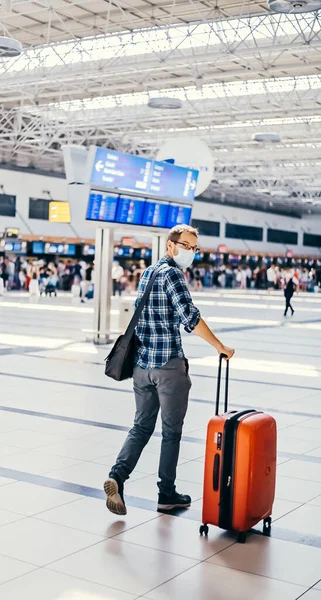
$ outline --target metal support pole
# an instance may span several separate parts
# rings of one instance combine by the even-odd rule
[[[111,342],[110,336],[111,322],[111,306],[112,284],[112,267],[114,248],[113,249],[114,233],[112,229],[104,228],[98,228],[96,231],[95,270],[95,283],[94,298],[95,302],[94,315],[94,344],[107,344]]]
[[[152,242],[152,263],[156,263],[159,260],[165,255],[166,251],[166,236],[162,234],[157,234],[159,235],[153,235]]]

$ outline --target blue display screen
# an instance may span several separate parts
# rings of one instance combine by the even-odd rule
[[[136,191],[148,192],[148,188],[152,166],[152,160],[148,160],[142,157],[121,153],[103,148],[97,148],[91,178],[91,184],[109,188]]]
[[[171,228],[176,225],[183,224],[189,225],[190,223],[192,208],[183,206],[170,206],[168,212],[166,226],[167,228]]]
[[[149,226],[158,227],[162,227],[160,228],[166,227],[167,216],[169,205],[155,202],[146,201],[145,206],[142,225]]]
[[[15,252],[20,253],[24,250],[22,242],[14,242],[6,241],[4,245],[3,250],[6,252]]]
[[[82,253],[87,256],[91,256],[95,255],[95,246],[85,246],[83,247],[83,251]]]
[[[74,256],[76,252],[76,246],[73,244],[46,243],[45,248],[45,254],[57,254],[67,256]]]
[[[133,253],[134,252],[132,248],[128,247],[119,247],[117,250],[117,256],[127,257],[131,257]]]
[[[44,242],[40,242],[42,241],[38,242],[33,242],[32,245],[32,253],[35,254],[43,254],[44,252]]]
[[[164,162],[154,161],[151,176],[149,191],[150,194],[173,199],[179,199],[194,200],[198,176],[198,171],[181,167]]]
[[[89,220],[109,222],[115,222],[118,202],[118,197],[102,193],[90,193],[89,200],[87,208],[86,219]]]
[[[97,148],[90,180],[91,185],[113,189],[140,192],[144,194],[173,199],[184,199],[192,201],[194,199],[199,171],[170,164],[166,162],[155,161],[139,156],[121,153],[103,148]]]
[[[144,210],[145,202],[144,200],[127,198],[125,197],[120,197],[119,199],[116,220],[118,223],[127,224],[139,225],[142,223],[142,219]]]
[[[133,254],[133,258],[134,260],[138,260],[141,259],[142,253],[142,252],[141,248],[135,248]]]
[[[64,255],[69,256],[74,256],[76,253],[76,246],[74,244],[64,245]]]
[[[171,228],[178,224],[190,224],[192,208],[188,206],[171,205],[163,202],[157,202],[153,200],[148,200],[112,195],[96,192],[90,193],[86,216],[87,220],[99,221],[124,224],[129,225],[141,225],[150,227]]]

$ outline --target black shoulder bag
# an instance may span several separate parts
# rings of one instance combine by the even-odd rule
[[[132,318],[124,334],[117,339],[110,353],[105,360],[105,375],[117,381],[121,381],[131,378],[133,375],[135,352],[135,329],[137,325],[143,309],[146,304],[155,280],[160,270],[161,269],[155,269],[147,285],[146,289]]]

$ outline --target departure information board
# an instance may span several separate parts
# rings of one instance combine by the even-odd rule
[[[171,228],[176,225],[183,224],[189,224],[191,218],[192,208],[185,206],[179,206],[171,205],[168,212],[167,217],[166,227]]]
[[[139,225],[142,223],[142,219],[144,211],[145,202],[144,200],[127,198],[125,197],[120,197],[119,199],[117,213],[116,217],[116,221],[120,223],[127,224]]]
[[[147,226],[157,227],[164,228],[166,227],[167,217],[169,206],[168,204],[163,204],[158,202],[146,201],[142,224],[142,225]]]
[[[141,193],[144,195],[172,199],[192,201],[194,199],[198,176],[198,171],[166,163],[128,154],[121,153],[103,148],[96,148],[90,179],[91,186],[103,187],[107,188]]]
[[[167,228],[171,228],[178,224],[189,224],[191,216],[192,208],[188,206],[173,205],[165,202],[160,202],[152,200],[146,200],[142,198],[133,198],[122,196],[117,196],[96,192],[92,192],[89,197],[86,216],[87,220],[115,223],[130,225],[139,225],[148,227]]]
[[[59,223],[71,223],[70,202],[62,202],[64,201],[59,202],[51,201],[49,204],[49,221]]]
[[[118,203],[118,197],[107,194],[97,193],[90,193],[87,209],[86,219],[91,220],[107,222],[116,222],[116,215]]]

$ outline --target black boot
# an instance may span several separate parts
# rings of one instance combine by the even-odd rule
[[[174,491],[170,496],[166,496],[166,495],[160,492],[158,498],[158,503],[157,507],[158,511],[168,511],[172,510],[176,508],[186,508],[190,507],[191,503],[191,497],[187,495],[183,495],[178,493],[179,492]]]

